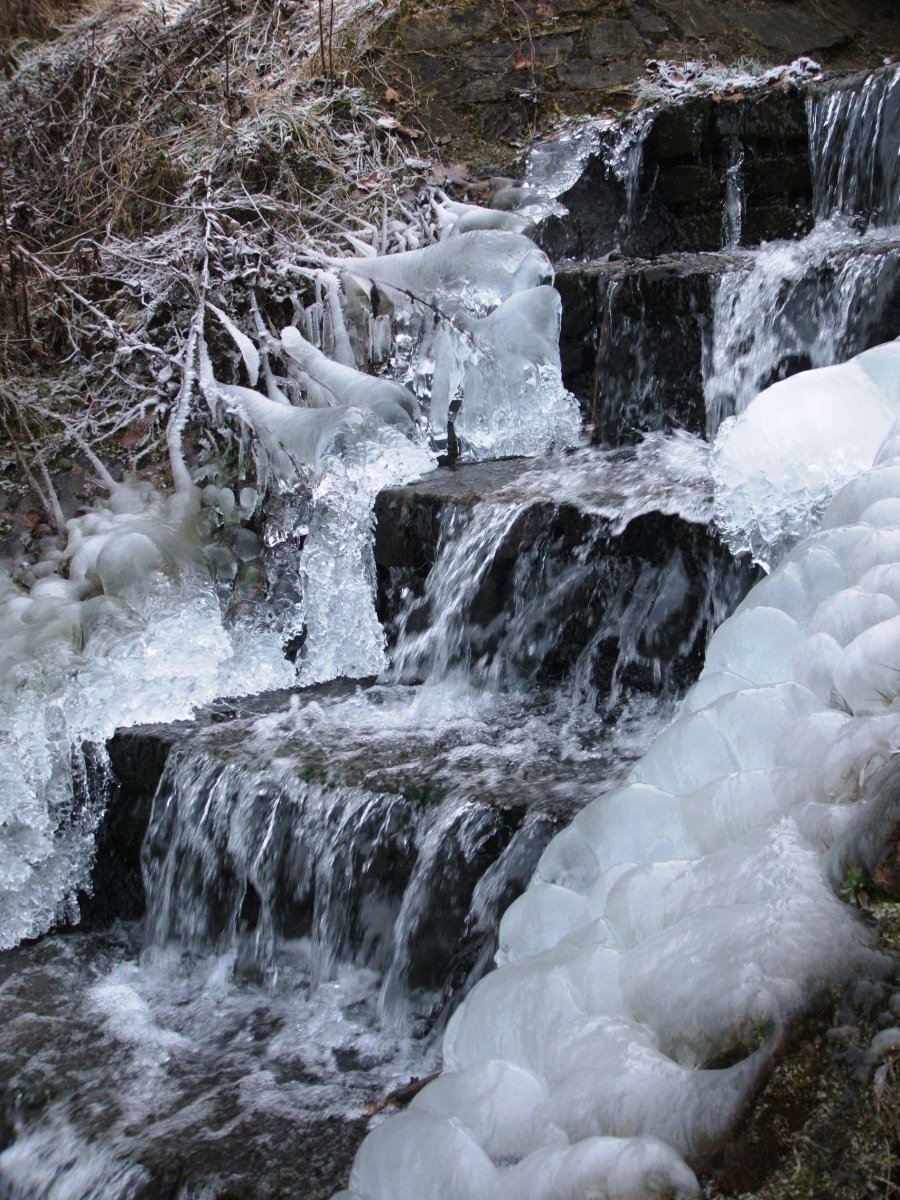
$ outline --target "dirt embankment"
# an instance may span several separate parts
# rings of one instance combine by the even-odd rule
[[[725,64],[748,58],[772,66],[808,54],[831,70],[880,65],[884,58],[900,55],[900,7],[892,0],[819,0],[815,4],[793,0],[520,0],[465,0],[460,5],[441,0],[401,0],[398,10],[383,27],[356,73],[368,86],[395,91],[452,156],[493,166],[511,157],[526,138],[567,114],[617,111],[631,106],[636,81],[646,72],[647,59],[717,59]]]

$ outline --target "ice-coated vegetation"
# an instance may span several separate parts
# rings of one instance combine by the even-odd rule
[[[807,372],[760,395],[716,443],[721,507],[734,503],[736,474],[757,484],[757,511],[775,523],[785,508],[777,464],[788,459],[827,483],[821,527],[791,550],[712,637],[703,671],[673,723],[658,737],[623,787],[592,802],[547,846],[530,886],[500,921],[499,968],[479,982],[453,1016],[443,1042],[445,1073],[416,1096],[408,1111],[375,1128],[361,1148],[350,1179],[347,1200],[472,1200],[527,1196],[536,1200],[580,1200],[586,1189],[621,1200],[668,1196],[687,1200],[701,1193],[687,1162],[696,1161],[722,1140],[764,1074],[787,1022],[816,996],[879,963],[871,932],[837,896],[873,771],[898,747],[900,683],[900,445],[896,408],[900,347],[893,342],[840,367]],[[836,464],[833,457],[847,435],[845,410],[853,413],[859,436]],[[707,1069],[726,1054],[735,1065]]]

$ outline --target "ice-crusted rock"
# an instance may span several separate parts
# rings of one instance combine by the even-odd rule
[[[533,229],[535,221],[528,215],[453,201],[442,195],[434,204],[434,212],[439,226],[441,239],[480,230],[501,230],[528,235]]]
[[[413,1110],[378,1127],[362,1146],[345,1196],[358,1200],[490,1200],[523,1195],[533,1200],[601,1194],[623,1200],[700,1194],[689,1165],[719,1146],[766,1072],[787,1020],[858,972],[884,969],[870,932],[834,891],[864,829],[878,823],[879,795],[867,800],[867,784],[880,764],[900,749],[900,444],[894,423],[900,385],[900,346],[890,343],[840,367],[809,372],[762,394],[716,445],[722,511],[739,500],[766,518],[769,541],[783,537],[778,521],[798,495],[824,514],[821,528],[795,547],[712,637],[704,671],[673,722],[634,769],[627,785],[590,803],[547,847],[532,883],[501,921],[499,968],[476,986],[450,1020],[444,1040],[445,1075],[419,1093]],[[726,1052],[736,1062],[725,1069],[704,1069]]]

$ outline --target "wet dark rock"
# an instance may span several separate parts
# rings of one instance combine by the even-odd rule
[[[119,730],[106,742],[107,762],[90,746],[85,747],[88,770],[87,784],[94,795],[104,795],[104,813],[95,837],[96,847],[89,888],[79,894],[80,928],[87,930],[104,928],[116,920],[132,920],[144,915],[145,899],[141,865],[141,849],[149,823],[153,801],[171,751],[185,737],[203,727],[253,715],[263,715],[286,708],[299,689],[275,691],[238,699],[221,699],[199,710],[193,720],[135,726]],[[302,690],[311,695],[335,695],[361,687],[361,681],[340,680]]]
[[[702,378],[703,344],[709,332],[716,279],[725,271],[741,267],[740,253],[665,256],[651,263],[623,259],[561,268],[556,281],[563,298],[561,354],[565,384],[580,398],[585,418],[593,424],[595,441],[609,445],[628,443],[647,430],[683,428],[704,436],[707,427]]]
[[[136,919],[144,910],[144,896],[140,865],[140,850],[149,819],[153,798],[171,749],[191,729],[191,722],[139,726],[118,731],[107,743],[108,764],[88,749],[90,788],[106,795],[105,811],[95,838],[96,849],[89,893],[79,896],[80,926],[85,929],[101,928],[118,919]]]
[[[620,684],[654,691],[665,685],[681,687],[698,671],[712,622],[720,619],[748,588],[752,577],[744,566],[735,562],[709,527],[655,511],[635,517],[622,532],[613,532],[608,522],[569,503],[537,499],[522,508],[497,546],[493,546],[466,612],[465,652],[479,662],[502,660],[514,678],[534,685],[561,681],[584,652],[590,654],[590,677],[602,696]],[[421,482],[385,490],[376,501],[375,559],[378,573],[378,609],[390,635],[402,620],[429,623],[425,583],[443,536],[461,521],[477,496],[493,497],[501,487],[536,468],[525,459],[497,464],[474,464],[438,471]]]
[[[564,303],[560,347],[564,382],[580,399],[585,420],[593,425],[595,442],[608,445],[626,444],[648,430],[682,428],[703,436],[710,434],[703,392],[703,355],[711,330],[713,306],[718,282],[725,273],[750,269],[752,258],[740,249],[715,252],[662,255],[651,261],[609,255],[601,261],[563,264],[557,271],[556,282]],[[817,266],[811,264],[803,278],[794,279],[790,294],[784,296],[785,318],[800,330],[805,323],[814,337],[816,313],[831,296],[838,271],[855,256],[880,260],[877,285],[855,295],[847,325],[848,339],[837,357],[846,358],[895,337],[900,324],[900,243],[888,237],[879,242],[838,251]],[[789,352],[759,384],[765,386],[814,365],[804,354]]]
[[[807,232],[812,224],[812,184],[809,164],[805,92],[797,88],[734,96],[698,95],[661,109],[644,135],[637,172],[633,180],[610,168],[608,152],[590,156],[580,179],[560,198],[569,215],[549,219],[539,231],[539,240],[554,258],[597,258],[615,249],[628,256],[648,258],[666,252],[719,250],[726,242],[723,216],[730,170],[738,170],[746,216],[741,231],[741,245],[752,246],[777,237],[792,237]]]

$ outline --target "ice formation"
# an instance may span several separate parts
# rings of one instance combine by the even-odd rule
[[[815,997],[880,962],[870,934],[835,891],[857,848],[856,825],[873,772],[900,746],[900,429],[896,409],[900,362],[895,342],[861,356],[844,368],[812,371],[762,394],[720,439],[715,451],[734,498],[734,475],[757,484],[756,513],[784,512],[787,461],[836,489],[817,531],[794,547],[712,637],[703,671],[673,724],[656,740],[623,787],[592,802],[547,846],[531,885],[500,922],[499,968],[476,986],[451,1019],[444,1040],[444,1074],[418,1094],[408,1111],[375,1127],[359,1151],[343,1200],[483,1200],[527,1196],[533,1200],[579,1200],[588,1193],[629,1200],[699,1197],[699,1185],[689,1167],[722,1140],[767,1069],[787,1022]],[[847,433],[847,409],[859,434],[835,466],[833,449]],[[723,1069],[707,1067],[726,1054],[736,1063]]]
[[[749,551],[764,564],[772,561],[784,547],[815,528],[822,509],[838,487],[869,465],[900,412],[900,340],[872,349],[842,364],[796,374],[762,391],[745,411],[723,423],[710,461],[716,485],[716,520],[735,552]]]
[[[372,352],[379,322],[388,312],[402,329],[394,359],[395,374],[423,401],[432,438],[440,448],[448,437],[456,438],[463,457],[479,459],[515,454],[534,454],[576,443],[581,433],[578,404],[562,383],[558,343],[561,314],[560,297],[551,285],[553,270],[548,258],[520,230],[531,223],[519,215],[443,201],[434,205],[442,239],[429,247],[390,256],[345,260],[340,271],[352,310],[348,321],[350,340]]]
[[[0,598],[0,828],[0,946],[8,947],[75,913],[75,892],[84,882],[92,858],[94,829],[102,813],[102,798],[86,799],[82,743],[103,743],[119,725],[182,718],[218,695],[283,686],[294,677],[275,633],[225,630],[204,544],[211,495],[202,506],[199,490],[164,497],[147,487],[121,485],[113,490],[109,503],[69,522],[67,546],[46,556],[34,570],[35,578],[26,592],[2,577],[5,592]]]
[[[168,497],[142,486],[113,486],[109,503],[68,522],[63,547],[50,548],[21,585],[0,576],[0,828],[0,947],[10,946],[76,914],[76,894],[87,881],[103,799],[86,799],[82,745],[102,746],[118,725],[182,718],[217,696],[378,672],[385,666],[384,634],[375,614],[371,532],[373,500],[382,487],[416,477],[435,463],[422,417],[437,389],[436,408],[445,427],[452,398],[473,454],[534,453],[578,439],[578,404],[561,385],[558,350],[559,303],[548,258],[521,232],[528,219],[444,201],[437,204],[438,241],[428,247],[392,255],[365,254],[314,272],[317,301],[278,340],[266,334],[259,312],[255,339],[211,301],[205,307],[236,345],[249,386],[217,380],[200,327],[190,344],[196,356],[171,432],[177,490]],[[253,619],[224,624],[216,578],[239,570],[234,555],[213,533],[259,510],[265,494],[303,498],[303,515],[265,533],[283,560],[295,551],[282,583],[289,611],[276,630],[255,599]],[[240,427],[244,447],[250,430],[257,478],[244,506],[229,488],[194,486],[178,449],[194,381],[217,422],[229,419]],[[437,316],[445,357],[434,371],[421,370],[420,338]],[[407,323],[403,354],[394,346],[390,314]],[[284,660],[281,642],[304,642],[297,668]]]

